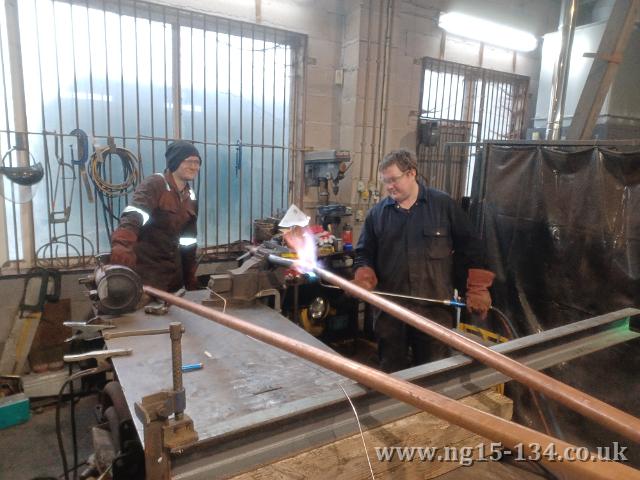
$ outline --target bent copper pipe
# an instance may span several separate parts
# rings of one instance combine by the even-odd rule
[[[291,353],[360,383],[373,389],[435,415],[450,422],[494,441],[509,449],[523,449],[525,455],[539,458],[552,470],[570,472],[573,478],[598,479],[633,479],[640,480],[640,471],[616,462],[608,461],[589,454],[588,461],[550,461],[545,457],[540,458],[539,453],[553,449],[560,454],[582,448],[509,421],[489,413],[481,411],[457,401],[379,371],[333,353],[328,352],[244,321],[233,316],[213,309],[149,286],[143,286],[144,292],[152,296],[202,317],[238,331],[258,340]]]
[[[341,288],[349,294],[375,306],[421,331],[445,343],[455,349],[491,367],[533,389],[543,393],[575,411],[635,442],[640,443],[640,419],[622,411],[596,398],[478,343],[423,316],[417,314],[397,304],[370,292],[341,277],[316,266],[300,264],[301,269],[312,268],[314,272],[324,280]],[[282,258],[274,255],[269,255],[268,260],[277,265],[291,267],[296,266],[296,261]]]

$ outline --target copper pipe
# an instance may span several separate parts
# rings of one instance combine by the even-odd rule
[[[640,443],[640,419],[635,417],[568,385],[499,353],[425,317],[419,315],[397,304],[370,292],[345,279],[314,265],[313,271],[324,280],[341,288],[349,294],[375,306],[410,325],[445,343],[455,349],[497,370],[531,388],[538,391],[587,417],[635,442]],[[296,262],[269,254],[269,262],[281,265],[294,266]]]
[[[573,478],[598,479],[633,479],[640,480],[640,471],[616,462],[604,460],[589,454],[589,461],[551,461],[543,455],[538,454],[552,449],[564,457],[564,452],[584,451],[584,447],[579,447],[466,405],[444,396],[399,379],[336,354],[328,352],[266,329],[213,309],[149,286],[143,286],[145,293],[205,318],[209,319],[261,341],[296,355],[358,382],[373,389],[435,415],[450,422],[494,441],[513,452],[522,450],[524,458],[539,457],[551,470],[569,472]]]

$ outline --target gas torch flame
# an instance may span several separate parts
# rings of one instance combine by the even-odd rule
[[[316,241],[315,236],[309,229],[297,227],[290,230],[285,236],[285,241],[297,254],[298,258],[295,263],[296,269],[303,273],[313,274],[314,269],[317,265],[316,261],[317,257]]]

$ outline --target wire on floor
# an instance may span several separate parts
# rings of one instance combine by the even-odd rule
[[[370,471],[372,480],[375,480],[375,476],[373,471],[371,462],[364,437],[363,431],[361,425],[357,411],[352,401],[343,386],[340,383],[339,385],[348,401],[353,411],[359,430],[364,449]]]

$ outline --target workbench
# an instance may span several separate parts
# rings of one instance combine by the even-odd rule
[[[150,315],[141,310],[116,318],[111,333],[128,330],[167,328],[170,322],[181,322],[185,330],[182,339],[182,355],[184,364],[203,362],[203,368],[183,374],[183,381],[187,396],[186,412],[193,420],[201,442],[210,440],[232,431],[262,422],[270,422],[304,407],[306,399],[327,391],[341,389],[337,384],[351,385],[355,382],[286,352],[276,349],[250,337],[172,306],[167,315]],[[146,395],[172,387],[170,338],[168,334],[114,338],[106,341],[108,348],[133,348],[132,356],[113,358],[115,370],[126,397],[130,410],[134,412],[134,403]],[[228,313],[260,326],[328,351],[331,349],[275,311],[261,304],[248,307],[227,308]],[[187,299],[198,301],[209,298],[208,291],[186,292]],[[136,426],[142,439],[142,425],[136,417]]]

